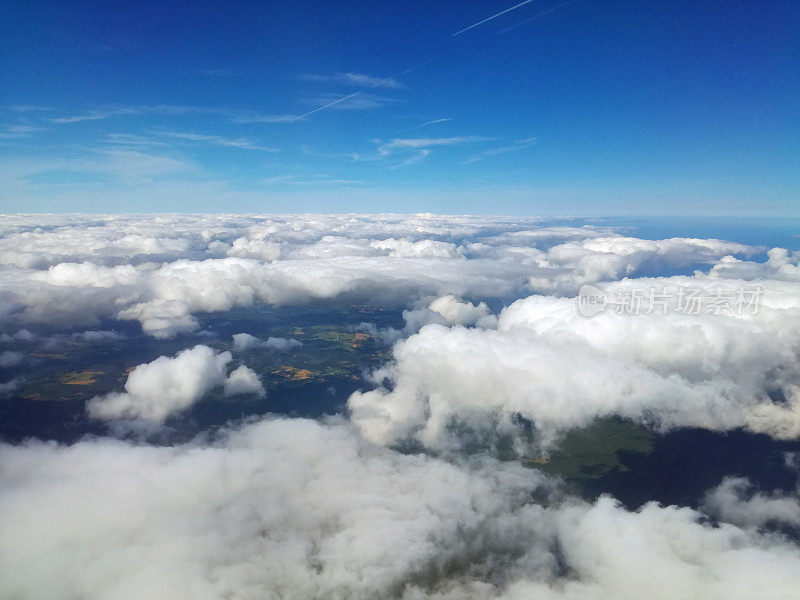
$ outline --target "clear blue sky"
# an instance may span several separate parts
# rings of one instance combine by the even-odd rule
[[[534,0],[456,35],[452,34],[514,6],[515,0],[367,2],[19,2],[0,3],[0,211],[161,211],[270,212],[411,211],[531,214],[709,214],[800,215],[800,2]]]

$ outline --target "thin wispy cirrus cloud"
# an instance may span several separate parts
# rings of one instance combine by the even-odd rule
[[[151,153],[120,147],[114,148],[96,149],[83,156],[75,158],[56,158],[16,159],[12,161],[5,161],[5,168],[0,169],[0,180],[7,193],[44,186],[58,187],[74,181],[76,177],[88,175],[101,178],[95,183],[116,184],[122,186],[148,184],[165,177],[185,175],[191,173],[197,175],[202,172],[195,162],[182,157]],[[88,181],[84,185],[92,185]]]
[[[289,185],[304,186],[326,185],[339,186],[370,184],[370,181],[342,178],[333,178],[321,176],[318,178],[304,178],[298,175],[279,175],[263,180],[261,184],[271,186],[283,184]]]
[[[306,105],[318,107],[317,112],[325,108],[330,108],[334,110],[363,110],[374,109],[401,102],[400,99],[384,95],[374,94],[362,92],[357,92],[343,98],[334,94],[325,94],[310,96],[302,99],[301,102]],[[302,116],[307,116],[313,113],[308,113]]]
[[[269,152],[275,153],[280,151],[278,149],[264,146],[246,138],[228,138],[223,136],[174,131],[168,131],[156,130],[150,132],[151,134],[191,143],[207,144],[211,145]]]
[[[21,104],[17,105],[11,105],[4,107],[11,111],[19,113],[24,113],[49,112],[53,110],[53,108],[48,106],[41,105],[25,104]]]
[[[489,140],[490,138],[482,136],[471,135],[469,136],[463,136],[444,138],[396,138],[379,146],[379,152],[382,154],[389,154],[391,150],[400,148],[411,149],[428,148],[436,146],[449,146],[467,143],[471,143]]]
[[[462,145],[486,141],[492,139],[487,137],[473,135],[444,138],[395,138],[387,142],[375,141],[378,146],[375,154],[371,155],[353,154],[354,160],[383,160],[391,157],[399,153],[403,154],[412,153],[406,159],[399,163],[392,165],[392,169],[412,165],[422,161],[430,155],[432,148]]]
[[[212,68],[208,69],[201,69],[194,72],[200,75],[211,77],[233,77],[241,75],[241,72],[235,69],[229,68]]]
[[[369,88],[378,88],[399,90],[406,88],[403,84],[392,77],[377,77],[359,73],[348,72],[346,73],[320,74],[311,74],[303,75],[299,78],[304,81],[315,82],[333,83],[338,85]]]
[[[225,107],[157,104],[155,105],[147,105],[112,107],[100,109],[95,109],[80,113],[63,115],[58,117],[48,117],[48,121],[55,124],[69,124],[90,121],[101,121],[118,117],[133,116],[159,116],[217,115],[234,121],[252,115],[252,111],[247,111]],[[281,119],[281,115],[276,115],[274,122],[285,122],[289,119]],[[261,118],[266,121],[266,116]],[[56,110],[50,108],[51,112]]]
[[[300,120],[303,116],[294,114],[262,114],[246,113],[235,116],[230,120],[234,123],[244,124],[255,123],[273,123],[277,124],[282,123],[291,123]]]
[[[100,159],[99,165],[89,167],[116,176],[123,181],[147,181],[154,177],[178,173],[198,172],[198,165],[191,161],[184,158],[164,155],[156,155],[134,151],[120,150],[104,150],[98,152]]]
[[[112,133],[106,135],[102,142],[109,144],[119,146],[150,147],[163,147],[167,145],[166,142],[156,140],[150,137],[137,134],[125,133]]]
[[[373,89],[392,89],[397,90],[405,87],[392,76],[383,78],[355,73],[337,73],[329,75],[319,75],[313,74],[300,77],[307,81],[320,81],[361,88],[356,92],[343,96],[332,94],[304,100],[305,104],[317,105],[314,109],[303,114],[296,118],[292,122],[297,121],[330,108],[345,110],[377,108],[398,101],[393,98],[382,97],[368,92]],[[403,72],[408,73],[415,67]]]
[[[262,145],[248,138],[230,138],[224,136],[167,130],[148,130],[145,135],[126,133],[108,133],[102,141],[107,144],[120,147],[136,147],[141,148],[145,147],[162,148],[172,146],[176,144],[225,147],[276,153],[278,149]]]
[[[362,180],[340,179],[320,179],[318,180],[289,180],[287,183],[295,185],[350,185],[369,184],[369,181]]]
[[[102,111],[91,111],[86,113],[73,115],[64,117],[57,117],[49,119],[53,124],[69,124],[90,121],[96,121],[109,119],[116,116],[142,114],[143,111],[131,108],[129,109],[118,109]]]
[[[43,129],[38,127],[23,125],[12,125],[0,128],[0,139],[15,139],[28,137],[32,134]]]
[[[135,106],[112,108],[100,110],[92,110],[82,113],[58,117],[53,117],[48,119],[51,123],[58,124],[70,124],[91,121],[99,121],[121,116],[133,116],[151,114],[167,114],[171,115],[182,114],[186,114],[194,112],[208,112],[208,108],[161,105],[156,105],[154,106]]]
[[[172,116],[209,115],[222,117],[233,123],[290,123],[298,119],[298,115],[292,114],[275,114],[257,113],[251,110],[234,109],[223,107],[201,106],[159,105],[144,105],[92,110],[81,113],[49,118],[46,120],[55,124],[68,124],[92,121],[101,121],[123,116]],[[55,111],[55,109],[36,109],[41,110]]]
[[[490,149],[471,155],[460,164],[465,165],[477,162],[496,156],[520,151],[534,146],[537,142],[537,138],[533,137],[515,141],[509,145]]]

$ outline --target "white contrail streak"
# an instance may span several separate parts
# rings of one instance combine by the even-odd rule
[[[568,0],[549,9],[540,12],[518,23],[498,32],[498,35],[503,34],[517,28],[530,22],[536,20],[561,8],[579,1],[577,0]]]
[[[494,19],[502,15],[528,4],[534,0],[525,0],[518,4],[493,15],[452,34],[451,33],[451,37],[456,36],[478,26]]]
[[[524,0],[524,1],[469,26],[452,34],[451,38],[458,35],[532,2],[534,0]],[[288,121],[290,123],[295,122],[323,110],[361,94],[364,90],[361,90],[338,99],[330,103],[315,109]],[[520,25],[536,19],[577,1],[578,0],[568,0],[547,10],[543,11],[520,23],[505,30],[504,32]],[[419,68],[437,60],[437,58],[432,58],[414,65],[404,71],[399,75],[405,75]],[[392,79],[391,76],[377,82],[365,89],[373,89]]]
[[[335,105],[358,95],[364,91],[363,89],[356,92],[338,99],[330,103],[312,110],[287,122],[291,123]],[[392,76],[381,79],[365,89],[370,90],[382,86],[384,83],[392,80]],[[404,74],[421,65],[416,65],[403,72]]]
[[[358,91],[354,93],[338,99],[330,103],[315,109],[297,117],[287,122],[291,123],[313,114],[327,108],[347,100],[355,96],[359,95],[362,91]]]

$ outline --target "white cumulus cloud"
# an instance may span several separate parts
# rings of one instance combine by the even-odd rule
[[[241,352],[256,348],[262,348],[279,352],[288,352],[302,346],[302,342],[296,339],[275,337],[270,337],[265,340],[246,333],[233,334],[233,341],[232,350],[235,352]]]
[[[722,430],[744,427],[780,438],[793,439],[800,435],[800,365],[797,348],[800,343],[800,294],[796,284],[763,281],[759,310],[754,314],[687,314],[676,312],[627,315],[610,310],[588,319],[577,311],[576,299],[533,296],[516,302],[501,312],[496,328],[429,325],[394,347],[394,362],[380,370],[376,379],[391,378],[392,387],[354,394],[348,402],[355,421],[372,441],[391,444],[410,435],[430,447],[439,448],[458,441],[450,438],[454,423],[478,430],[495,427],[513,432],[517,415],[532,421],[545,444],[553,442],[561,431],[586,425],[599,416],[619,415],[664,428],[691,426]],[[734,291],[747,282],[698,276],[628,281],[607,285],[606,292],[612,296],[622,290],[671,289],[675,299],[681,286]],[[786,401],[774,401],[769,394],[775,388],[783,391]]]
[[[112,420],[123,419],[144,421],[157,424],[163,423],[171,416],[190,407],[217,386],[224,386],[226,395],[242,393],[255,393],[262,396],[264,391],[256,374],[245,366],[239,367],[226,377],[226,368],[232,357],[230,352],[215,353],[209,346],[199,345],[180,352],[174,357],[162,356],[149,363],[139,365],[128,375],[124,392],[116,392],[93,398],[87,405],[88,414],[95,419]]]

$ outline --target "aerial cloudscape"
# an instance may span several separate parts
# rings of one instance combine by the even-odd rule
[[[9,0],[0,7],[0,421],[0,600],[530,600],[797,600],[800,580],[800,230],[797,109],[800,104],[799,4],[787,1],[714,3],[563,0],[417,2],[60,3]]]
[[[19,598],[343,597],[352,598],[718,598],[792,598],[800,569],[798,471],[800,424],[800,252],[708,237],[644,238],[610,220],[353,214],[345,215],[7,215],[0,230],[1,303],[0,383],[6,409],[0,448],[0,597]],[[759,441],[778,474],[767,478],[763,467],[720,467],[715,476],[681,490],[683,503],[669,502],[663,490],[641,498],[630,488],[612,488],[624,498],[574,488],[606,479],[563,479],[563,454],[576,430],[588,436],[582,460],[596,461],[592,444],[629,444],[640,461],[671,440],[700,435],[722,453],[728,434]],[[709,462],[694,441],[684,448],[687,472]],[[33,425],[24,416],[32,401],[40,405]],[[641,448],[639,439],[663,440]]]

